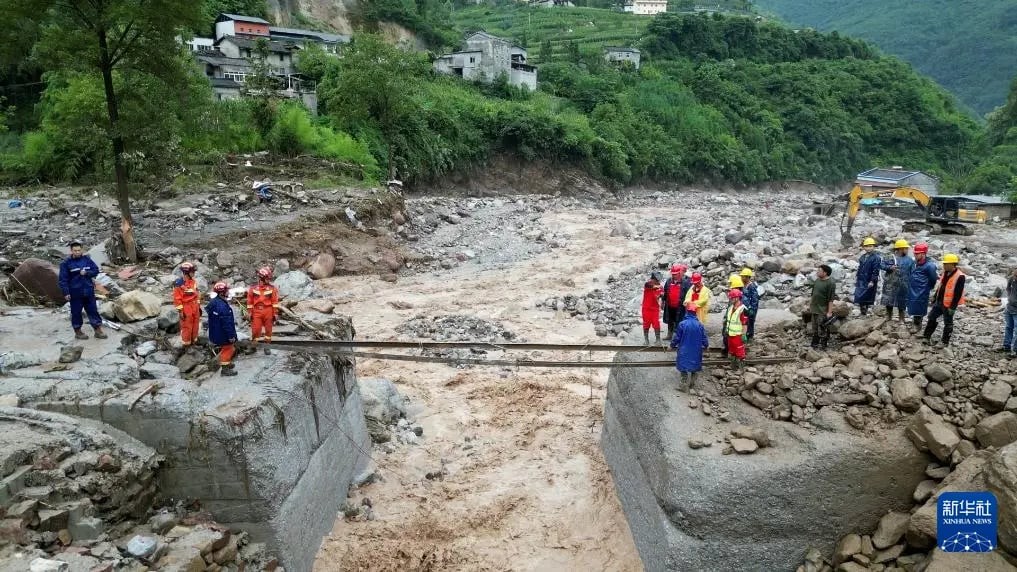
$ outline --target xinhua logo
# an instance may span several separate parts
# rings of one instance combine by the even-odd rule
[[[995,496],[989,492],[946,492],[939,495],[937,507],[937,542],[939,549],[945,552],[990,552],[996,548],[998,516],[998,505]]]

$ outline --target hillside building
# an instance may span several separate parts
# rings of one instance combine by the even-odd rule
[[[195,58],[202,66],[213,88],[216,98],[222,100],[239,98],[245,93],[244,86],[248,77],[254,73],[254,58],[258,57],[259,43],[263,41],[267,51],[266,60],[269,76],[273,78],[279,96],[301,100],[313,113],[317,109],[317,100],[314,82],[300,75],[296,68],[300,52],[309,44],[316,44],[328,53],[337,54],[341,45],[350,41],[348,36],[318,31],[272,26],[266,20],[255,17],[223,13],[218,16],[215,22],[215,38],[194,38],[186,42]]]
[[[667,11],[667,0],[627,0],[623,6],[623,11],[639,15],[655,15]]]
[[[468,80],[490,82],[504,75],[511,85],[536,90],[537,84],[537,67],[527,64],[527,50],[508,41],[481,31],[468,34],[464,40],[462,50],[438,57],[434,63],[434,69],[439,73],[458,76]]]
[[[604,56],[606,61],[618,64],[627,64],[632,65],[635,69],[639,69],[640,65],[640,50],[628,47],[606,47],[604,50]]]
[[[919,171],[906,170],[898,166],[887,169],[883,168],[875,168],[858,174],[855,183],[861,187],[888,188],[912,187],[930,195],[937,195],[939,179]]]

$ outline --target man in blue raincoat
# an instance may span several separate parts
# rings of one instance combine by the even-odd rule
[[[58,283],[66,301],[69,301],[72,326],[76,339],[88,339],[88,335],[81,331],[83,324],[82,311],[87,314],[89,322],[93,329],[95,337],[99,339],[108,338],[102,328],[102,319],[98,311],[93,280],[99,273],[99,268],[83,250],[82,243],[75,241],[70,244],[70,256],[61,263],[59,269]]]
[[[856,287],[854,293],[854,303],[859,306],[862,316],[867,315],[869,308],[875,304],[879,275],[882,264],[881,257],[875,252],[876,242],[874,238],[868,237],[862,242],[863,253],[859,260],[859,266],[856,277]]]
[[[908,287],[907,312],[912,317],[913,327],[916,331],[921,328],[922,322],[928,311],[930,294],[938,279],[938,273],[935,263],[927,258],[928,244],[920,243],[914,246],[915,264],[911,272]]]
[[[697,373],[701,371],[704,351],[708,348],[709,341],[705,328],[699,320],[696,313],[697,309],[695,302],[690,302],[686,307],[686,315],[675,331],[670,344],[671,349],[677,349],[676,358],[676,368],[679,373],[679,391],[691,389],[695,384]],[[685,387],[686,376],[689,381]]]
[[[904,322],[908,295],[908,290],[911,272],[914,267],[914,261],[908,254],[910,246],[906,240],[898,239],[894,245],[894,253],[888,258],[883,260],[882,268],[884,272],[881,302],[886,309],[888,319],[892,319],[894,308],[898,310],[899,322]]]
[[[233,312],[228,301],[229,289],[226,283],[220,281],[214,285],[213,290],[216,295],[207,305],[205,309],[208,319],[208,337],[210,342],[219,348],[220,373],[223,376],[233,376],[237,375],[233,361],[237,336]]]

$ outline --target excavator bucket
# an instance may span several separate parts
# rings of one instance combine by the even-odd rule
[[[851,248],[849,247],[855,246],[855,241],[852,236],[852,235],[849,231],[841,232],[841,243],[842,247],[847,248]]]

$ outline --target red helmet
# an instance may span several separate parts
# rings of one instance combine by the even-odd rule
[[[195,268],[194,264],[190,262],[184,262],[180,264],[180,269],[182,273],[187,273],[194,272]]]
[[[217,293],[226,293],[229,289],[228,285],[224,282],[219,282],[215,283],[213,287],[213,291]]]
[[[257,276],[260,278],[272,278],[272,269],[267,266],[257,269]]]
[[[680,273],[684,272],[687,268],[685,265],[677,263],[676,263],[671,266],[670,271],[673,274]]]
[[[924,254],[928,253],[929,247],[927,243],[919,243],[914,246],[914,254]]]
[[[741,290],[732,288],[728,291],[728,295],[729,299],[738,299],[742,298],[743,294]]]
[[[698,272],[696,272],[692,274],[691,279],[691,283],[694,284],[701,284],[702,282],[702,274]]]

